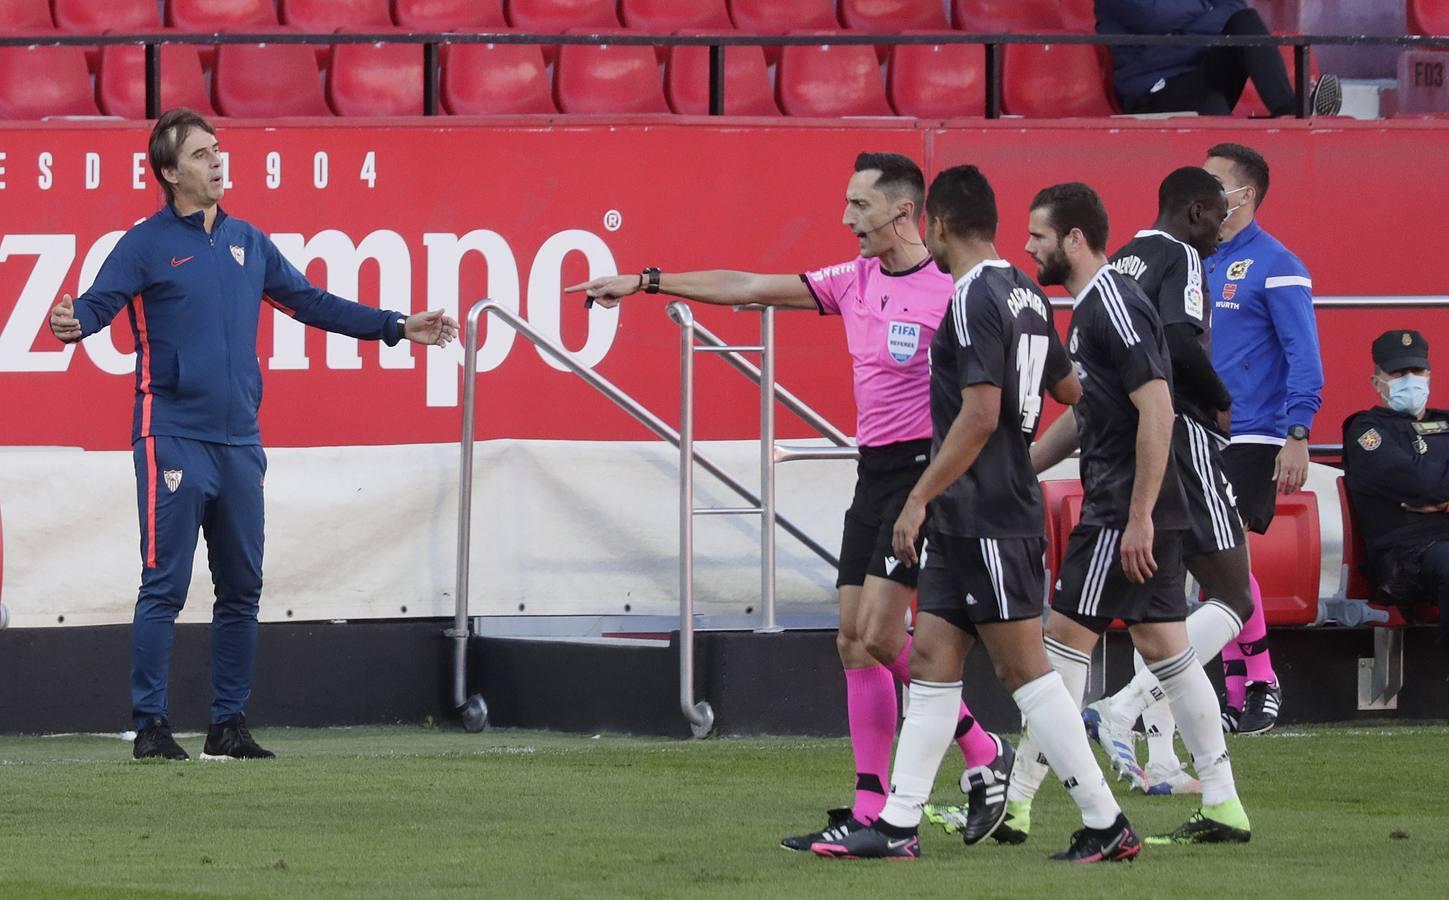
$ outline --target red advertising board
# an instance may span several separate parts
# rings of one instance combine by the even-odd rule
[[[1428,264],[1449,209],[1449,181],[1436,172],[1449,147],[1449,129],[1433,124],[1248,128],[1242,123],[1165,124],[979,123],[930,130],[909,122],[753,125],[696,120],[558,125],[409,121],[222,125],[230,185],[222,206],[263,229],[319,284],[368,304],[413,311],[441,306],[458,313],[485,295],[507,302],[668,420],[677,406],[678,336],[656,297],[631,297],[617,312],[587,311],[559,286],[615,270],[725,268],[791,273],[852,257],[855,241],[840,223],[844,185],[859,150],[895,150],[921,159],[930,171],[966,160],[980,165],[996,185],[1003,218],[998,249],[1023,266],[1026,207],[1036,189],[1059,180],[1084,180],[1100,188],[1113,215],[1115,244],[1151,222],[1158,180],[1174,166],[1200,162],[1207,145],[1239,139],[1259,147],[1273,164],[1273,182],[1261,221],[1309,264],[1318,296],[1421,296],[1445,293]],[[60,346],[43,325],[54,300],[88,282],[119,233],[161,205],[144,158],[144,125],[103,123],[0,128],[0,445],[63,445],[120,450],[129,444],[134,344],[125,318],[77,348]],[[457,440],[461,350],[408,347],[392,351],[304,329],[265,310],[258,348],[266,385],[261,427],[270,446],[398,444]],[[496,323],[482,339],[478,436],[482,438],[637,439],[644,429]],[[838,322],[795,312],[778,317],[780,381],[849,431],[854,418],[847,357]],[[1329,440],[1343,414],[1370,401],[1366,344],[1378,330],[1408,323],[1441,335],[1445,312],[1322,311],[1320,321],[1329,386],[1316,440]],[[745,438],[757,434],[757,396],[746,380],[705,358],[698,366],[700,438]],[[759,323],[755,314],[696,308],[698,319],[727,338],[752,341]],[[781,416],[782,434],[808,434],[793,418]]]

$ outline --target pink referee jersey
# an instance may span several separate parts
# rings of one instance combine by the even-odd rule
[[[930,257],[909,271],[894,273],[883,270],[878,259],[859,257],[852,261],[801,274],[822,315],[839,315],[843,319],[848,348],[852,358],[857,416],[857,443],[862,446],[878,446],[904,441],[932,438],[928,348],[951,300],[954,285],[949,274],[941,272]]]

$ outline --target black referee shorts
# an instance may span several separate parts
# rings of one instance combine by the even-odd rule
[[[1044,611],[1044,538],[973,538],[933,533],[926,538],[918,586],[918,610],[935,615],[964,631],[974,634],[978,625],[1026,619],[1039,619]]]
[[[1187,557],[1228,550],[1241,545],[1244,540],[1243,527],[1236,508],[1233,490],[1224,472],[1218,438],[1197,420],[1185,415],[1179,415],[1176,420],[1173,447],[1175,462],[1184,489],[1190,528],[1183,534],[1183,553]]]
[[[910,567],[896,563],[892,543],[893,527],[909,493],[929,463],[931,443],[928,439],[861,448],[857,471],[858,477],[852,504],[845,514],[837,586],[863,586],[866,575],[874,575],[911,587],[916,586],[919,567]]]
[[[1232,486],[1242,524],[1251,531],[1261,534],[1266,533],[1276,513],[1277,487],[1273,474],[1276,460],[1282,448],[1276,444],[1234,443],[1221,451],[1223,470]]]
[[[1130,582],[1122,568],[1120,548],[1121,530],[1078,523],[1071,533],[1062,564],[1062,570],[1051,608],[1098,633],[1105,631],[1116,618],[1130,625],[1143,622],[1178,621],[1186,618],[1185,575],[1182,553],[1182,531],[1156,530],[1152,554],[1157,565],[1157,573],[1144,584]]]

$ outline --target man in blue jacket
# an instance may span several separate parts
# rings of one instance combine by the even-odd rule
[[[1289,494],[1301,489],[1308,475],[1309,435],[1324,383],[1313,305],[1311,276],[1302,262],[1254,220],[1270,186],[1268,165],[1259,153],[1241,144],[1224,143],[1209,148],[1204,168],[1221,179],[1231,204],[1218,251],[1205,261],[1214,309],[1213,363],[1233,399],[1231,444],[1223,451],[1224,469],[1231,483],[1244,526],[1263,534],[1274,517],[1277,493]],[[1267,649],[1267,635],[1257,579],[1251,583],[1256,608],[1236,640],[1222,650],[1228,697],[1223,719],[1227,728],[1248,734],[1267,732],[1276,722],[1281,695]]]
[[[258,746],[246,727],[245,708],[253,682],[263,551],[263,482],[267,465],[256,419],[263,389],[255,344],[262,300],[307,324],[362,339],[445,345],[458,333],[457,322],[438,310],[413,315],[365,307],[313,287],[256,227],[227,215],[218,205],[224,191],[219,145],[212,125],[189,109],[174,109],[161,116],[150,137],[150,166],[166,194],[167,206],[126,232],[104,263],[92,287],[74,301],[68,294],[51,310],[50,327],[62,342],[73,343],[104,329],[124,306],[136,337],[137,379],[132,435],[141,532],[142,580],[133,620],[131,686],[135,758],[189,759],[172,735],[168,719],[167,688],[175,619],[186,599],[199,528],[205,534],[216,596],[212,625],[213,706],[202,759],[266,758],[274,755]]]
[[[1230,115],[1250,78],[1273,117],[1295,115],[1294,93],[1278,47],[1112,46],[1113,82],[1124,113],[1196,112],[1202,115]],[[1266,35],[1270,33],[1259,14],[1243,0],[1095,0],[1098,34],[1230,36]],[[1322,77],[1313,95],[1313,109],[1317,115],[1336,115],[1341,105],[1341,91],[1336,75]]]

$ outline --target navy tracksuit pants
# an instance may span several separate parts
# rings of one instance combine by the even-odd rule
[[[244,712],[254,677],[258,606],[262,583],[264,513],[263,492],[266,458],[261,446],[233,446],[167,436],[141,438],[133,447],[141,533],[142,579],[133,622],[131,691],[134,723],[137,730],[168,714],[168,681],[175,620],[186,600],[199,532],[205,536],[215,593],[211,632],[213,701],[210,720],[215,723]]]

